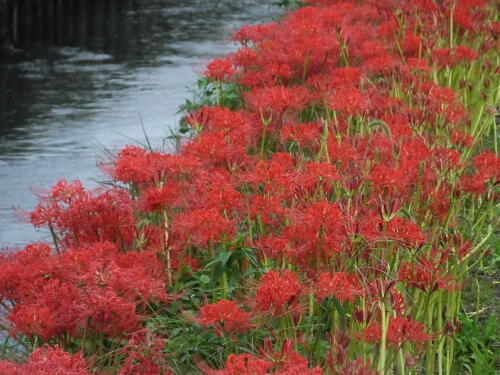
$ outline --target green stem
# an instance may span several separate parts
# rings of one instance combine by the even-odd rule
[[[403,347],[402,345],[398,353],[398,362],[399,372],[401,375],[405,375],[405,362],[403,352],[404,352]]]
[[[439,375],[443,375],[443,355],[444,343],[444,339],[440,339],[439,341],[438,348],[438,373]],[[438,298],[437,313],[437,321],[438,329],[442,329],[443,322],[442,321],[442,313],[443,307],[442,294],[440,294]]]
[[[219,105],[221,104],[222,92],[222,85],[220,81],[220,80],[217,79],[215,82],[216,96],[216,104]]]
[[[169,225],[167,211],[163,209],[164,232],[165,238],[165,252],[166,268],[168,285],[171,286],[172,284],[172,278],[171,261],[171,257],[170,250],[168,245],[169,239],[169,235],[168,231]]]
[[[435,352],[433,349],[433,342],[434,341],[430,340],[426,343],[426,369],[425,374],[428,375],[433,375],[434,373],[435,356]],[[427,326],[432,328],[433,324],[433,306],[429,303],[426,310],[427,314]],[[431,299],[430,295],[429,297],[429,301]]]
[[[385,302],[380,302],[381,316],[381,324],[382,332],[380,346],[380,352],[379,357],[378,370],[380,375],[385,375],[386,353],[386,343],[388,327],[388,323],[389,319],[386,319]]]
[[[227,299],[228,295],[228,283],[227,276],[226,272],[223,272],[221,278],[221,283],[222,299]]]

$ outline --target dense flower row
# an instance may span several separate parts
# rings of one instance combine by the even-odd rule
[[[182,332],[192,336],[197,328],[224,351],[222,361],[186,348],[195,370],[209,375],[324,374],[455,373],[454,336],[459,329],[456,319],[463,285],[474,260],[488,252],[500,171],[500,161],[495,152],[486,150],[488,139],[497,142],[492,110],[498,99],[498,75],[494,61],[500,26],[487,2],[480,0],[357,1],[313,0],[278,22],[242,28],[233,37],[243,48],[208,64],[205,76],[214,93],[213,105],[202,107],[185,116],[192,133],[175,155],[127,145],[105,169],[115,186],[87,192],[79,182],[68,183],[62,180],[45,195],[29,220],[37,227],[49,227],[55,244],[37,243],[1,258],[0,295],[6,316],[2,323],[13,335],[36,346],[46,343],[60,346],[37,349],[25,365],[0,364],[14,373],[45,373],[36,366],[58,366],[68,373],[85,374],[101,367],[123,374],[164,374],[180,368],[186,356],[180,346],[163,354],[164,346]],[[242,98],[239,106],[231,110],[226,91],[237,86]],[[96,364],[88,365],[79,354],[68,356],[59,347],[90,357]]]

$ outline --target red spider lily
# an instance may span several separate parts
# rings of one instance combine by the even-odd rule
[[[474,164],[480,176],[487,180],[493,177],[498,179],[500,175],[500,159],[495,153],[491,152],[483,152],[474,158]]]
[[[280,366],[278,370],[273,374],[280,375],[321,375],[323,370],[319,367],[309,368],[308,362],[305,358],[294,352],[291,352],[287,354],[286,358],[282,358],[280,362]]]
[[[399,194],[379,194],[377,198],[379,205],[378,212],[381,218],[385,220],[389,220],[393,218],[398,212],[402,207],[404,200],[403,196]]]
[[[365,95],[358,89],[341,88],[334,93],[331,98],[331,109],[339,111],[345,115],[356,116],[360,116],[369,108],[369,104]]]
[[[354,56],[362,61],[366,61],[372,59],[387,56],[388,52],[388,48],[385,44],[378,40],[365,40],[360,42],[359,44],[353,52]]]
[[[93,332],[102,333],[106,336],[113,337],[119,337],[125,334],[129,334],[140,329],[140,318],[136,313],[136,304],[133,302],[129,302],[120,296],[115,291],[98,288],[94,288],[87,291],[84,298],[87,303],[83,308],[83,310],[79,315],[79,327],[83,332],[87,330],[91,333]]]
[[[461,285],[448,276],[446,276],[444,270],[439,268],[428,260],[424,258],[420,258],[413,262],[406,262],[401,265],[398,273],[399,277],[399,281],[406,282],[409,286],[413,286],[428,292],[433,292],[438,289],[453,290],[460,289]]]
[[[349,345],[351,340],[346,333],[341,331],[337,328],[334,333],[329,336],[329,348],[326,361],[329,368],[334,371],[340,367],[345,364],[348,357],[348,351]]]
[[[325,192],[331,191],[333,185],[338,181],[340,181],[340,177],[335,166],[329,163],[310,162],[305,165],[305,171],[297,178],[301,182],[300,190],[308,190],[312,195],[319,187]]]
[[[174,217],[173,226],[176,234],[186,242],[203,249],[224,239],[229,241],[234,232],[234,222],[228,219],[224,218],[216,208],[209,208],[207,209],[198,209],[179,214]]]
[[[240,28],[233,36],[233,40],[236,41],[242,42],[243,45],[246,42],[251,42],[256,43],[261,41],[271,36],[273,32],[277,30],[277,24],[272,22],[262,25],[256,25],[252,26],[246,25]]]
[[[234,65],[243,68],[247,69],[258,65],[259,59],[257,52],[253,48],[243,47],[232,54],[229,54],[228,57]]]
[[[232,180],[233,176],[229,173],[227,169],[219,168],[215,168],[208,171],[198,171],[195,178],[188,183],[183,184],[181,197],[185,200],[185,206],[192,208],[215,208],[226,216],[231,217],[233,213],[237,213],[243,206],[243,196],[236,188],[236,184]]]
[[[388,14],[388,18],[380,23],[377,29],[377,36],[381,38],[383,40],[394,40],[395,35],[396,35],[400,28],[400,27],[396,18],[393,14]]]
[[[147,335],[140,333],[134,333],[125,347],[120,350],[120,354],[125,354],[126,357],[117,375],[139,375],[143,374],[160,375],[169,375],[173,374],[166,362],[163,350],[165,342],[160,337]]]
[[[255,164],[254,168],[242,176],[242,181],[248,183],[257,193],[261,187],[265,195],[274,194],[278,196],[288,197],[293,194],[300,183],[297,179],[297,174],[293,169],[293,164],[289,154],[274,154],[272,161],[261,161]],[[279,160],[280,155],[284,156],[283,160]]]
[[[386,341],[388,346],[392,345],[398,348],[402,343],[409,342],[416,344],[421,344],[432,339],[432,336],[426,333],[424,325],[418,322],[410,320],[406,318],[398,317],[391,317],[387,329]],[[380,322],[373,321],[363,332],[360,339],[367,342],[380,342],[382,335],[382,328]]]
[[[276,196],[271,195],[268,197],[258,196],[249,196],[246,204],[247,206],[246,212],[247,212],[250,219],[261,223],[268,227],[279,227],[283,223],[285,216],[285,210],[283,206],[281,198]]]
[[[263,75],[269,75],[271,78],[271,80],[279,84],[280,83],[287,82],[291,77],[292,79],[293,71],[291,65],[287,63],[271,63],[266,65],[266,69],[263,73]]]
[[[400,281],[404,281],[408,282],[412,285],[417,287],[425,291],[425,290],[429,289],[433,290],[434,286],[435,276],[434,277],[435,270],[434,266],[430,264],[427,260],[423,259],[418,262],[414,263],[409,263],[409,262],[402,264],[399,270],[399,277]]]
[[[0,374],[11,375],[90,375],[89,363],[85,361],[81,353],[71,354],[64,352],[57,344],[55,347],[45,346],[34,350],[28,358],[27,363],[23,364],[18,364],[5,361],[0,361]]]
[[[356,296],[360,296],[364,294],[358,278],[354,275],[349,275],[343,272],[338,272],[334,273],[322,273],[319,277],[317,285],[317,296],[319,301],[329,296],[333,296],[342,302],[347,301],[353,303]]]
[[[79,313],[83,307],[75,301],[79,301],[79,290],[74,286],[68,283],[64,283],[57,280],[49,280],[25,297],[22,303],[16,303],[13,308],[8,318],[12,327],[12,335],[15,336],[21,333],[25,336],[29,337],[40,336],[44,341],[48,341],[52,338],[62,336],[65,332],[73,335],[77,335]]]
[[[422,119],[430,123],[435,123],[438,117],[436,114],[442,114],[448,123],[459,123],[464,120],[465,116],[464,110],[462,104],[458,102],[455,92],[451,89],[446,87],[442,87],[430,82],[426,82],[415,88],[415,99],[421,103],[422,107],[426,109],[426,113],[424,116],[423,111],[420,111],[424,118]]]
[[[485,180],[482,178],[477,178],[481,176],[470,174],[463,174],[460,179],[460,182],[463,190],[467,192],[479,194],[485,193],[484,192],[486,188]]]
[[[333,373],[335,375],[376,375],[379,373],[372,369],[370,361],[364,362],[362,358],[360,357],[356,360],[351,360],[346,362],[342,367],[337,370],[334,370]]]
[[[346,333],[341,332],[339,329],[336,329],[334,334],[329,337],[329,342],[330,346],[327,357],[327,365],[334,375],[350,375],[354,374],[359,375],[376,375],[377,373],[371,367],[370,361],[366,362],[360,357],[356,360],[349,360],[348,356],[349,346],[351,340]]]
[[[13,334],[21,333],[26,336],[30,337],[38,335],[47,341],[55,337],[59,337],[67,333],[75,337],[89,337],[95,334],[103,334],[110,337],[118,337],[139,329],[139,317],[136,313],[136,307],[135,303],[127,301],[109,289],[91,288],[81,291],[69,283],[62,283],[57,280],[51,280],[36,294],[26,301],[15,305],[9,318],[14,327]]]
[[[263,275],[257,288],[257,292],[255,298],[256,309],[270,314],[276,316],[284,314],[288,311],[292,312],[298,308],[299,297],[302,293],[303,288],[298,279],[298,275],[288,270],[283,270],[282,272],[270,271]]]
[[[350,144],[350,140],[345,137],[340,140],[335,139],[334,137],[329,137],[327,146],[329,154],[332,161],[341,165],[337,167],[343,176],[348,174],[344,172],[353,170],[351,168],[358,160],[360,158],[354,146]]]
[[[362,66],[362,70],[368,74],[373,75],[377,74],[378,75],[383,75],[388,76],[392,73],[396,72],[400,68],[401,62],[398,58],[391,56],[379,56],[381,57],[376,57],[366,60]]]
[[[407,304],[404,296],[396,290],[392,289],[390,293],[391,300],[393,307],[394,312],[395,310],[396,316],[406,316],[407,314],[408,304]]]
[[[155,186],[161,181],[165,181],[170,178],[176,178],[190,173],[199,167],[201,163],[195,158],[186,154],[180,155],[174,155],[148,151],[139,147],[133,146],[126,146],[118,155],[111,168],[104,168],[115,180],[127,183],[132,183],[140,185],[148,184]]]
[[[258,69],[244,73],[240,82],[251,86],[260,85],[267,85],[269,81],[277,78],[277,74],[273,73],[278,66],[281,71],[278,75],[285,78],[305,79],[311,74],[316,74],[337,63],[338,59],[338,52],[337,39],[334,33],[321,32],[323,28],[321,14],[312,8],[303,8],[291,14],[287,22],[280,23],[278,27],[271,27],[265,30],[254,28],[243,28],[238,39],[250,38],[254,40],[259,40],[258,53],[259,60]],[[253,31],[263,31],[257,38],[250,36]],[[248,79],[251,74],[254,78],[261,77],[252,82]],[[268,78],[267,82],[264,77]]]
[[[40,280],[50,277],[56,265],[52,256],[51,258],[52,249],[47,243],[35,243],[26,246],[25,248],[17,252],[9,254],[2,254],[0,257],[0,263],[2,271],[0,274],[0,298],[3,300],[20,300],[30,293],[30,290],[40,284]]]
[[[251,109],[261,113],[264,119],[272,118],[274,121],[278,121],[288,111],[288,115],[292,115],[305,108],[310,97],[308,91],[302,87],[273,86],[273,87],[258,89],[254,90],[247,94],[246,99]]]
[[[299,210],[290,211],[290,218],[293,224],[300,224],[306,226],[308,230],[317,235],[321,229],[326,235],[341,232],[341,223],[342,213],[337,204],[329,202],[325,200],[320,200],[322,201],[312,203],[303,207]]]
[[[153,253],[130,252],[125,254],[107,255],[96,257],[94,252],[101,244],[89,248],[80,249],[64,254],[62,262],[65,267],[62,276],[79,284],[101,288],[111,289],[123,298],[136,303],[137,307],[145,307],[147,301],[152,302],[166,301],[167,297],[164,290],[162,266]],[[102,244],[109,249],[113,249],[112,245]]]
[[[403,171],[399,169],[395,169],[383,164],[379,164],[374,166],[371,172],[370,177],[371,182],[372,180],[373,185],[377,192],[382,193],[385,191],[392,192],[396,192],[405,193],[409,185],[412,181],[411,178],[411,174],[404,173],[408,171]]]
[[[451,136],[452,143],[458,146],[463,147],[469,147],[472,145],[473,141],[473,137],[461,131],[457,130],[455,130],[455,131]]]
[[[428,64],[426,60],[418,58],[408,58],[406,61],[406,66],[410,71],[417,72],[415,73],[421,72],[425,73],[430,71],[431,69]],[[400,68],[404,71],[405,67],[403,66]]]
[[[41,196],[41,201],[30,215],[31,221],[35,227],[47,226],[63,235],[61,239],[64,245],[69,246],[87,245],[96,242],[110,241],[120,243],[124,246],[130,246],[136,237],[136,219],[133,213],[131,197],[123,190],[114,188],[106,190],[102,189],[97,189],[93,191],[87,191],[83,189],[80,182],[76,181],[69,185],[61,179],[48,195]]]
[[[219,187],[214,187],[214,189],[206,193],[205,197],[203,198],[203,202],[204,206],[208,208],[215,207],[220,211],[228,213],[234,211],[238,211],[241,209],[243,202],[243,198],[240,192],[229,186],[225,186],[223,185]]]
[[[439,68],[449,67],[451,68],[461,63],[470,63],[476,59],[478,55],[476,51],[466,46],[457,46],[452,48],[443,48],[435,49],[432,53],[432,58],[437,64]]]
[[[116,246],[110,243],[98,243],[88,247],[75,249],[67,249],[62,256],[51,254],[51,249],[43,244],[29,246],[22,251],[5,258],[1,265],[7,269],[10,280],[1,282],[9,291],[2,291],[2,298],[13,304],[8,318],[13,328],[13,334],[21,333],[29,337],[38,335],[46,341],[67,334],[78,337],[102,333],[113,337],[136,330],[148,303],[166,302],[167,298],[164,288],[162,267],[154,254],[133,252],[121,253]],[[21,271],[25,272],[9,273],[16,270]],[[29,271],[31,275],[26,277]],[[24,267],[30,265],[29,269]]]
[[[430,201],[429,208],[433,213],[433,218],[443,221],[445,220],[450,208],[451,204],[451,196],[449,187],[445,185],[445,186],[440,187],[438,191],[432,192],[428,195]]]
[[[176,182],[172,182],[160,188],[151,188],[146,190],[142,192],[141,196],[142,200],[142,204],[144,211],[149,212],[161,211],[167,209],[176,205],[179,201],[179,196],[180,191],[179,186]]]
[[[266,237],[264,236],[259,239],[255,245],[260,252],[262,257],[266,257],[272,259],[279,259],[288,258],[290,250],[289,249],[289,242],[286,238],[280,237]]]
[[[466,5],[464,6],[459,5],[454,7],[449,13],[449,17],[452,18],[454,23],[459,26],[461,32],[467,31],[472,32],[477,32],[480,28],[480,24],[481,20],[478,13],[473,13],[472,9]]]
[[[223,82],[228,80],[237,72],[232,68],[232,64],[228,60],[217,58],[211,62],[207,65],[207,69],[204,73],[205,76],[210,79],[219,81]]]
[[[249,162],[249,158],[247,154],[245,137],[240,137],[235,134],[228,136],[224,134],[212,132],[202,133],[202,134],[184,146],[183,151],[184,154],[202,161],[203,165],[209,168],[219,167],[229,169],[236,169],[241,167]]]
[[[487,183],[490,179],[496,185],[500,179],[500,159],[493,152],[484,152],[474,158],[473,164],[476,169],[476,174],[463,174],[460,179],[461,184],[464,191],[479,194],[483,193],[486,189]]]
[[[302,124],[288,124],[282,127],[280,131],[280,138],[282,142],[290,141],[295,142],[301,147],[309,147],[313,150],[316,150],[319,143],[320,136],[321,130],[320,124],[316,123],[304,123]]]
[[[484,7],[486,4],[484,0],[458,0],[457,3],[461,6],[473,8],[477,8]]]
[[[391,136],[396,139],[403,142],[406,140],[411,138],[412,133],[409,122],[407,118],[404,114],[388,114],[383,116],[382,115],[382,119],[389,127]]]
[[[294,245],[291,250],[290,253],[296,263],[306,266],[313,264],[328,264],[334,255],[341,251],[341,245],[343,238],[342,213],[336,204],[331,204],[325,201],[314,202],[309,206],[296,210],[290,211],[290,218],[293,224],[284,228],[284,236]]]
[[[361,73],[358,68],[348,67],[341,68],[335,69],[330,72],[332,75],[332,83],[334,87],[338,89],[344,87],[358,87],[360,83],[361,79]]]
[[[267,371],[272,368],[273,364],[272,362],[258,358],[250,354],[242,354],[238,355],[230,354],[225,364],[225,368],[222,370],[214,370],[205,365],[199,365],[200,370],[207,375],[268,375]]]
[[[197,111],[188,115],[186,119],[186,122],[195,129],[218,133],[223,132],[224,134],[235,133],[235,131],[238,135],[245,136],[246,125],[243,117],[240,113],[232,111],[227,108],[217,106],[212,107],[202,107]]]
[[[386,237],[390,241],[395,241],[399,245],[405,247],[416,247],[424,242],[425,238],[423,234],[421,229],[415,224],[408,219],[403,218],[399,217],[396,217],[389,221],[386,229],[382,236]]]
[[[431,156],[431,152],[429,149],[421,140],[415,138],[410,140],[402,144],[399,159],[403,162],[407,162],[416,165],[425,161]]]
[[[223,331],[232,334],[245,332],[251,328],[250,319],[250,314],[240,309],[235,301],[222,300],[215,303],[203,306],[201,309],[196,321],[205,326],[213,326],[217,336],[221,336]]]
[[[441,147],[436,147],[433,151],[433,156],[432,163],[435,167],[438,170],[442,173],[449,170],[457,170],[461,167],[460,158],[460,153],[457,151],[452,149]]]
[[[414,34],[410,33],[406,33],[404,38],[401,43],[401,47],[406,57],[418,57],[422,52],[422,41],[420,37]]]
[[[265,338],[263,345],[259,349],[261,356],[272,361],[274,370],[271,374],[280,375],[297,375],[301,374],[310,375],[321,375],[322,371],[320,367],[310,368],[309,369],[308,362],[305,358],[293,351],[293,341],[288,339],[283,340],[280,350],[276,351],[273,348],[272,342],[269,338]]]
[[[148,159],[148,154],[145,149],[135,146],[128,145],[120,151],[114,164],[109,173],[111,176],[117,180],[127,183],[131,182],[138,183],[146,182],[151,177],[149,174],[150,166],[150,162]]]

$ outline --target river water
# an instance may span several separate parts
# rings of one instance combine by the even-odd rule
[[[96,165],[98,160],[106,155],[104,149],[115,151],[125,144],[136,144],[145,140],[143,128],[153,144],[159,147],[171,128],[176,127],[179,119],[178,108],[188,98],[192,98],[192,90],[198,74],[209,60],[234,48],[228,41],[229,33],[243,24],[259,23],[270,19],[277,11],[269,6],[269,0],[140,0],[120,2],[112,17],[96,8],[95,13],[96,22],[82,31],[70,41],[59,41],[57,45],[45,43],[30,47],[29,51],[14,59],[0,61],[0,248],[12,248],[50,237],[46,231],[36,231],[28,224],[20,222],[14,213],[14,209],[32,210],[38,201],[33,191],[50,188],[60,177],[69,180],[80,179],[88,188],[96,185],[95,178],[102,178]]]

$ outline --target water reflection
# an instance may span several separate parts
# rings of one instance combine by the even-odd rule
[[[42,237],[47,233],[36,233],[30,226],[17,223],[12,213],[12,205],[31,210],[37,202],[29,187],[51,187],[61,176],[69,180],[79,178],[92,187],[91,177],[97,176],[96,160],[103,147],[116,150],[122,144],[144,140],[141,120],[150,139],[158,145],[171,127],[177,123],[176,109],[190,96],[190,88],[196,79],[196,73],[208,59],[231,48],[225,39],[229,31],[244,23],[260,22],[270,17],[267,0],[210,1],[206,0],[185,0],[181,2],[168,0],[104,1],[86,1],[86,17],[82,17],[79,22],[70,17],[65,21],[67,25],[73,23],[74,29],[58,36],[54,33],[46,40],[24,38],[24,45],[30,44],[28,53],[14,60],[0,63],[0,205],[0,246],[17,246]],[[75,0],[74,4],[85,2]]]

